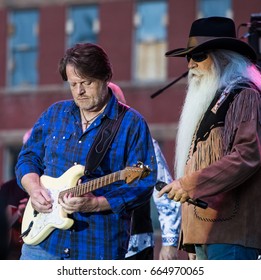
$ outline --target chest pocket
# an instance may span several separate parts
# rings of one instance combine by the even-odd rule
[[[66,144],[66,140],[67,141],[72,137],[72,133],[55,131],[52,131],[47,137],[45,142],[45,146],[62,145]]]
[[[62,131],[52,131],[46,138],[44,145],[45,149],[45,153],[44,160],[47,164],[55,164],[56,161],[57,163],[58,157],[64,156],[70,152],[69,142],[71,146],[71,141],[68,141],[73,137],[73,134]]]

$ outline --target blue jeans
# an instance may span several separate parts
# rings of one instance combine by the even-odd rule
[[[206,244],[204,245],[195,245],[196,253],[197,260],[257,260],[260,253],[259,249],[254,248],[246,247],[240,245],[230,244]]]
[[[50,254],[38,245],[35,246],[31,245],[23,244],[22,249],[22,256],[21,254],[20,260],[61,260],[66,259],[62,256],[58,257]]]

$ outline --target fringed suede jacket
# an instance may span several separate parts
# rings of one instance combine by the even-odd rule
[[[261,249],[261,120],[261,95],[255,85],[249,84],[238,84],[229,92],[225,90],[215,98],[204,115],[195,132],[185,170],[185,175],[179,180],[183,189],[187,191],[192,199],[201,199],[208,203],[208,209],[202,209],[187,203],[182,204],[182,242],[185,249],[188,244],[201,244],[222,243],[235,244]]]

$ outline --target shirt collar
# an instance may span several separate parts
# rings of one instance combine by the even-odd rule
[[[109,87],[109,93],[111,96],[111,97],[104,111],[104,114],[102,115],[106,116],[111,119],[117,119],[118,115],[118,101],[115,96],[112,92],[112,91]]]

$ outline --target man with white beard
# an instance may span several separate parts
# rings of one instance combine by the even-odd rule
[[[185,101],[180,119],[177,139],[177,143],[176,158],[179,159],[179,163],[176,167],[176,172],[180,178],[183,174],[183,170],[185,166],[187,158],[193,135],[193,134],[200,119],[207,109],[214,97],[217,90],[218,84],[218,79],[215,74],[215,70],[212,64],[210,71],[203,69],[190,69],[188,76],[188,89]]]
[[[180,243],[182,248],[189,252],[196,252],[196,259],[223,260],[246,260],[257,259],[261,248],[261,187],[261,74],[256,65],[256,53],[248,44],[236,38],[235,24],[231,19],[222,17],[211,17],[195,20],[191,27],[187,48],[179,48],[165,53],[169,57],[186,57],[188,61],[189,74],[188,79],[188,89],[178,128],[175,158],[175,180],[160,191],[159,196],[167,192],[169,198],[182,203],[182,225]],[[192,203],[199,199],[205,201],[208,207],[203,209]]]

